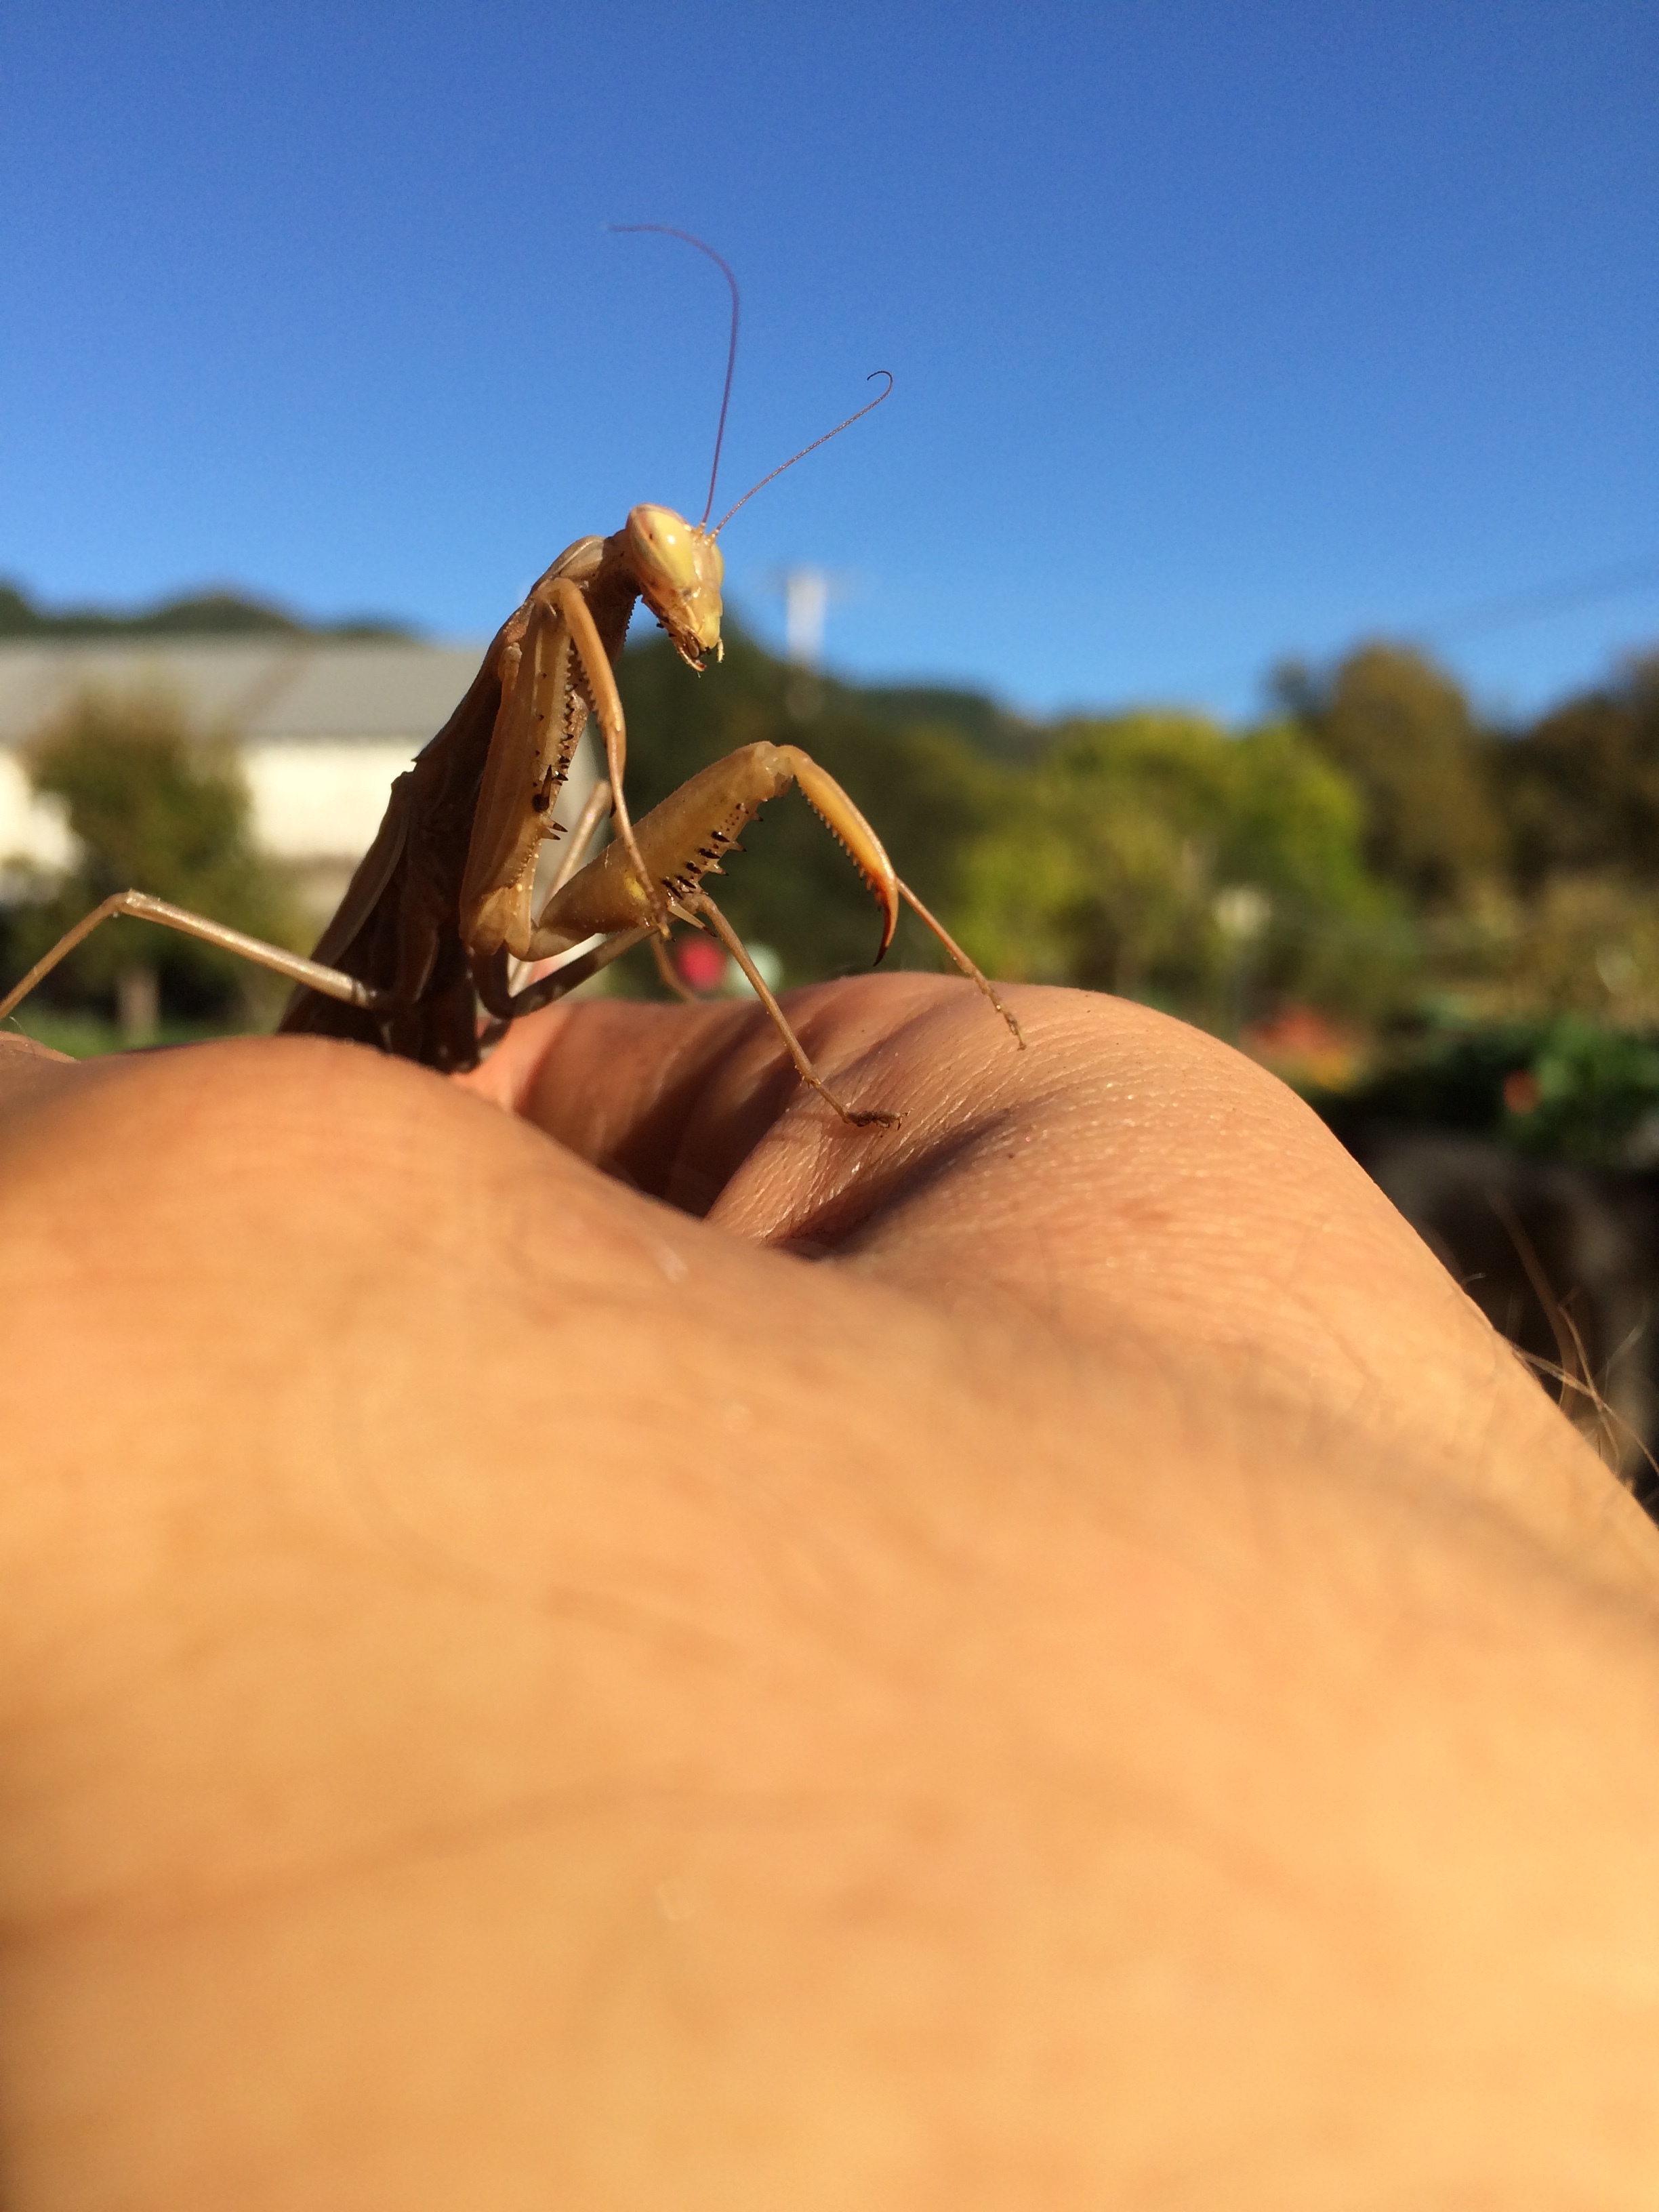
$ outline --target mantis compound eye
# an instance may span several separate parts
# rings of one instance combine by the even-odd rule
[[[635,507],[629,514],[626,527],[628,543],[640,580],[648,592],[654,587],[684,594],[695,587],[698,578],[694,531],[681,515],[664,507],[646,504]]]

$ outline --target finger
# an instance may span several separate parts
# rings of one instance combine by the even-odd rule
[[[707,1210],[676,1174],[690,1127],[710,1121],[706,1093],[748,1017],[741,1006],[685,1006],[607,1000],[574,1006],[557,1005],[515,1023],[488,1061],[453,1082],[521,1117],[619,1181],[698,1213]],[[704,1127],[700,1150],[714,1143],[714,1131]]]
[[[902,1143],[891,1126],[851,1127],[798,1077],[774,1023],[755,1005],[682,1009],[611,1002],[556,1008],[518,1025],[487,1064],[460,1082],[528,1119],[609,1173],[700,1216],[721,1201],[732,1176],[747,1163],[750,1183],[765,1194],[755,1212],[751,1195],[731,1224],[776,1243],[796,1235],[788,1219],[799,1185],[810,1184],[812,1207],[841,1206],[849,1224],[931,1164],[940,1144],[960,1144],[964,1118],[996,1111],[991,1093],[977,1079],[988,1057],[1001,1077],[1014,1073],[1005,1031],[986,1021],[983,1000],[951,979],[907,975],[843,981],[788,994],[788,1011],[819,1074],[849,1106],[896,1117],[908,1133]],[[919,1042],[918,1016],[941,1016],[952,1048],[932,1061]],[[819,1244],[834,1233],[827,1213],[810,1234]]]
[[[1218,1042],[1148,1010],[1093,994],[1024,991],[1018,1003],[1032,1048],[1023,1055],[998,1049],[970,990],[935,978],[903,976],[832,985],[790,997],[804,1041],[860,1102],[900,1104],[906,1118],[897,1132],[850,1132],[780,1075],[781,1055],[752,1014],[595,1008],[574,1010],[525,1094],[531,1110],[592,1158],[630,1161],[641,1183],[750,1240],[840,1262],[936,1305],[1008,1301],[1095,1352],[1141,1345],[1149,1358],[1308,1405],[1312,1418],[1338,1422],[1364,1401],[1395,1449],[1433,1458],[1456,1487],[1594,1540],[1609,1516],[1646,1549],[1647,1535],[1561,1417],[1420,1240],[1300,1100],[1274,1079]]]

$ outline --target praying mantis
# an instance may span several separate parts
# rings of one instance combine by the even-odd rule
[[[650,941],[672,984],[662,948],[675,924],[712,930],[737,963],[776,1028],[799,1074],[850,1127],[893,1126],[896,1113],[853,1108],[823,1081],[760,971],[705,887],[762,805],[795,784],[846,850],[881,913],[880,961],[907,902],[1024,1043],[1017,1022],[977,966],[895,871],[874,830],[841,786],[800,747],[759,741],[696,773],[635,824],[625,803],[626,727],[614,675],[631,616],[642,599],[690,670],[721,652],[723,562],[719,532],[777,469],[708,529],[736,351],[738,293],[730,267],[702,240],[664,225],[633,225],[684,240],[717,263],[732,289],[731,341],[708,501],[696,526],[665,506],[638,504],[613,536],[580,538],[559,556],[491,641],[475,680],[449,720],[393,784],[381,826],[308,960],[134,890],[113,895],[68,933],[0,1003],[0,1020],[95,926],[118,914],[157,921],[264,964],[296,985],[277,1030],[359,1041],[444,1073],[470,1069],[510,1022],[562,996],[637,944]],[[536,867],[558,797],[590,717],[602,735],[606,769],[568,839],[545,901],[534,911]],[[781,465],[787,469],[888,397],[884,392]],[[553,969],[515,988],[514,963],[552,963]],[[616,835],[595,858],[587,854],[608,811]]]

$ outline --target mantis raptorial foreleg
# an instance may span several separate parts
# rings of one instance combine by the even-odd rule
[[[552,827],[553,811],[592,704],[604,732],[617,833],[643,886],[650,884],[619,785],[625,760],[625,729],[612,672],[583,598],[569,576],[553,574],[532,591],[521,635],[502,646],[499,657],[501,696],[483,767],[460,888],[459,920],[462,938],[475,962],[488,961],[502,945],[519,957],[528,924],[537,859]],[[653,920],[664,921],[659,900]]]
[[[550,896],[561,889],[587,860],[592,842],[612,803],[612,786],[603,777],[596,782],[573,830],[561,851],[558,863],[549,889]]]
[[[577,823],[561,853],[559,863],[549,887],[548,897],[561,890],[582,866],[600,823],[611,807],[612,787],[608,780],[601,778],[595,786]],[[675,972],[668,957],[663,934],[653,933],[649,940],[660,979],[672,994],[686,1003],[698,1003],[696,994],[687,988]],[[521,963],[533,969],[537,963]]]
[[[603,736],[617,838],[626,848],[643,883],[650,881],[625,799],[626,726],[614,673],[586,599],[572,582],[562,579],[554,586],[555,604],[568,627],[574,652],[582,671],[586,696]],[[576,726],[571,734],[573,744],[581,735],[580,724],[573,713]]]
[[[590,791],[580,814],[559,850],[557,863],[550,881],[548,896],[569,880],[587,859],[601,823],[611,810],[611,787],[607,779],[600,778]],[[508,979],[515,994],[547,971],[547,963],[512,960],[508,967]]]
[[[901,901],[908,902],[1003,1018],[1018,1042],[1024,1043],[1017,1022],[980,969],[896,874],[875,831],[834,778],[800,748],[763,742],[738,750],[693,776],[637,825],[638,845],[656,889],[673,919],[714,928],[741,968],[782,1037],[799,1073],[850,1123],[891,1122],[890,1114],[854,1111],[826,1086],[749,954],[702,886],[704,876],[719,873],[741,830],[765,802],[796,783],[852,859],[877,902],[884,920],[878,960],[890,944]],[[488,968],[475,964],[474,975],[486,1005],[504,1021],[544,1002],[541,983],[515,995],[506,989],[505,954],[532,960],[554,957],[597,934],[640,940],[656,927],[631,859],[618,841],[555,887],[532,925],[526,918],[527,897],[514,916],[520,934]]]

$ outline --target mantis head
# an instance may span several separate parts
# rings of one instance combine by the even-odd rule
[[[724,259],[702,240],[672,226],[647,223],[605,226],[621,231],[659,233],[679,240],[708,257],[722,271],[731,292],[732,313],[726,373],[706,504],[699,525],[692,526],[672,509],[642,504],[631,509],[623,534],[632,577],[684,660],[701,672],[703,654],[710,651],[723,658],[721,636],[723,559],[715,541],[724,526],[759,489],[885,398],[893,386],[890,372],[874,372],[887,380],[884,392],[762,478],[712,530],[707,526],[712,512],[736,357],[738,326],[738,294],[735,276]]]
[[[641,592],[684,660],[700,672],[702,654],[713,650],[718,659],[723,656],[721,636],[723,558],[712,533],[690,525],[675,511],[655,505],[638,505],[629,512],[624,529],[628,557]]]

